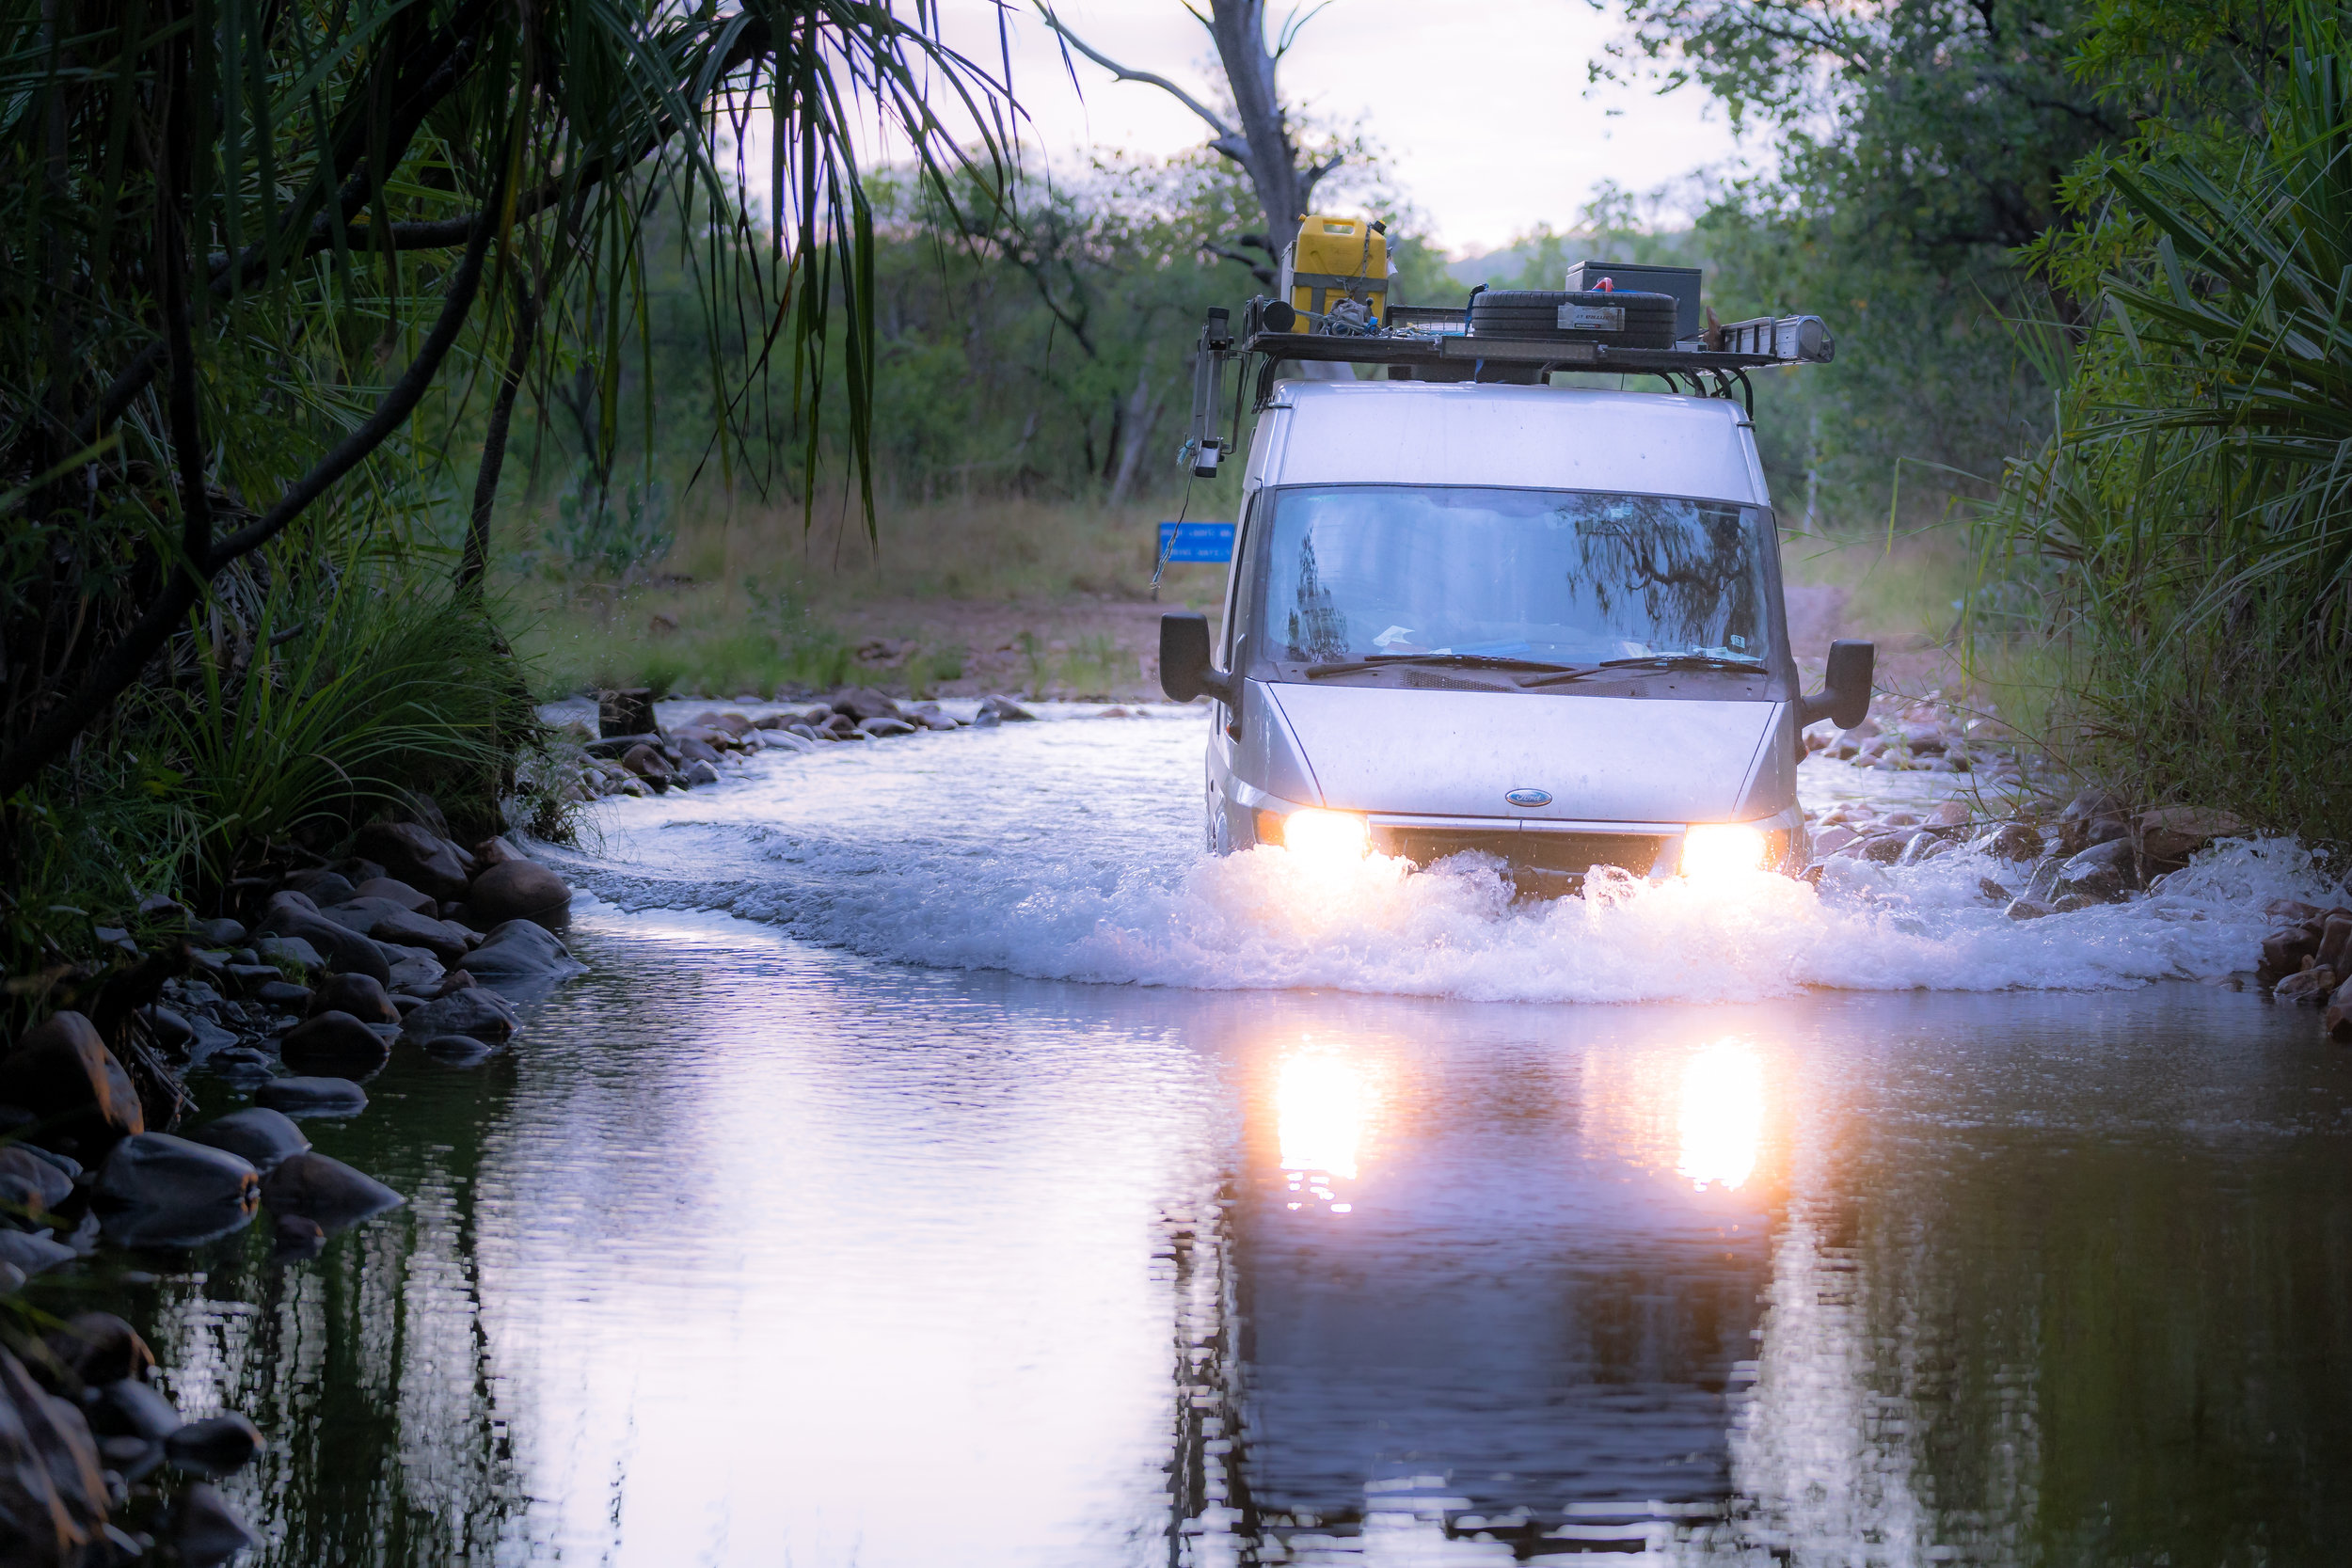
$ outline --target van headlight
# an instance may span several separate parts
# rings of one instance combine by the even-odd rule
[[[1685,877],[1703,878],[1719,877],[1760,870],[1766,863],[1770,846],[1764,830],[1743,824],[1706,824],[1691,826],[1686,832],[1679,869]]]
[[[1295,855],[1319,862],[1343,862],[1362,859],[1370,849],[1367,819],[1356,814],[1304,807],[1285,815],[1261,809],[1256,815],[1257,834],[1260,844],[1283,846]]]

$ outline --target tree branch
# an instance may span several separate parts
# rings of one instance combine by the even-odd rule
[[[24,786],[135,678],[193,607],[202,585],[231,562],[275,537],[332,485],[362,462],[406,420],[439,370],[472,309],[495,224],[490,215],[500,204],[493,199],[480,220],[473,240],[452,277],[442,310],[415,358],[370,416],[295,483],[260,520],[214,546],[207,556],[170,575],[162,593],[145,613],[92,664],[78,689],[41,717],[18,742],[0,754],[0,800]]]
[[[494,506],[515,406],[533,344],[537,321],[537,305],[522,278],[516,279],[516,317],[514,341],[499,392],[489,416],[460,568],[455,580],[460,593],[477,593],[486,570]]]
[[[1110,71],[1116,80],[1137,82],[1155,86],[1169,93],[1202,119],[1217,136],[1212,147],[1242,162],[1245,156],[1246,142],[1216,114],[1167,77],[1125,68],[1094,49],[1067,27],[1043,0],[1037,0],[1037,8],[1049,28],[1097,65]]]

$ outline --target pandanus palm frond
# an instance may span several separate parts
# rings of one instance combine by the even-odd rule
[[[619,419],[620,346],[645,309],[639,257],[665,202],[667,234],[694,246],[712,367],[749,366],[712,396],[722,447],[753,383],[784,387],[813,466],[824,388],[840,388],[847,462],[870,500],[874,239],[857,149],[877,136],[907,152],[946,200],[992,199],[1002,187],[1010,108],[1003,82],[943,42],[932,0],[749,0],[686,9],[649,0],[0,0],[0,800],[11,794],[130,683],[226,566],[304,522],[340,515],[405,442],[425,393],[459,368],[489,367],[497,403],[477,496],[488,497],[516,388],[567,341],[595,372],[605,439]],[[740,158],[764,126],[765,167]]]

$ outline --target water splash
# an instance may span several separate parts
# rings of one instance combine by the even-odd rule
[[[1818,887],[1764,873],[1705,885],[1597,878],[1580,896],[1519,903],[1495,870],[1462,859],[1422,872],[1380,856],[1339,866],[1311,864],[1273,847],[1216,859],[1198,850],[1198,725],[1055,723],[947,736],[758,764],[741,784],[610,808],[607,859],[572,866],[592,893],[628,908],[704,907],[773,924],[802,939],[891,961],[1009,971],[1031,977],[1210,989],[1322,988],[1475,1000],[1541,1002],[1747,1001],[1824,988],[1849,990],[2102,989],[2171,978],[2217,979],[2251,966],[2273,898],[2321,896],[2327,884],[2307,849],[2288,840],[2232,841],[2145,898],[2028,921],[2010,920],[1979,885],[2017,868],[1965,850],[1906,868],[1836,860]]]

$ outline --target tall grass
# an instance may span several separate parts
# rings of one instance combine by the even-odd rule
[[[146,716],[157,743],[183,773],[175,791],[198,822],[195,861],[202,880],[218,885],[242,860],[287,840],[330,843],[370,814],[429,791],[455,821],[479,832],[496,827],[496,804],[513,752],[535,724],[525,689],[495,626],[481,609],[461,597],[417,595],[414,578],[361,568],[337,575],[323,594],[306,594],[290,581],[272,586],[249,640],[199,641],[184,686],[151,699]]]
[[[2058,436],[2013,471],[1980,536],[1988,575],[2010,594],[2002,614],[1979,617],[1979,636],[2033,648],[2062,675],[2052,695],[2053,741],[2081,768],[2139,799],[2226,806],[2266,825],[2328,838],[2346,836],[2352,790],[2345,700],[2352,695],[2352,55],[2344,0],[2300,0],[2294,8],[2294,48],[2272,87],[2267,140],[2236,155],[2208,146],[2105,174],[2113,227],[2136,241],[2104,279],[2102,325],[2064,371]]]

